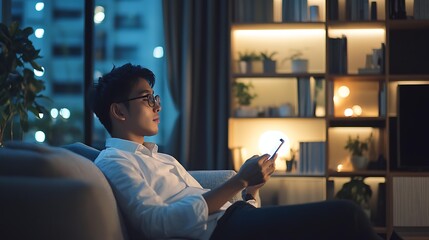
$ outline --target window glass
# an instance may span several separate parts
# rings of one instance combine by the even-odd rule
[[[44,69],[43,73],[39,72],[35,73],[38,78],[44,80],[46,89],[41,93],[51,99],[39,101],[48,111],[40,120],[29,113],[30,130],[24,134],[23,139],[30,142],[43,142],[52,145],[62,145],[78,141],[83,141],[84,131],[83,111],[84,107],[83,98],[84,84],[84,0],[63,1],[55,0],[12,0],[12,7],[11,11],[12,21],[18,21],[21,28],[32,27],[35,33],[29,37],[36,49],[40,49],[41,59],[36,60]]]
[[[46,89],[41,93],[51,99],[39,101],[48,111],[40,120],[29,114],[30,130],[23,135],[23,140],[30,142],[41,142],[58,146],[79,141],[83,143],[85,134],[92,134],[94,147],[103,148],[105,139],[110,136],[94,115],[93,134],[84,132],[84,36],[84,24],[85,4],[84,0],[63,1],[59,0],[12,0],[11,15],[13,21],[18,21],[21,27],[32,27],[35,32],[30,38],[36,49],[40,49],[41,58],[37,61],[45,70],[38,78],[44,80]],[[162,10],[162,1],[156,0],[96,0],[94,10],[94,83],[102,75],[108,72],[115,66],[120,66],[126,63],[139,64],[152,70],[156,76],[155,92],[161,96],[163,105],[172,105],[166,83]],[[166,132],[161,131],[158,135],[146,139],[162,145]],[[167,121],[161,121],[160,128],[168,122],[170,124],[178,114],[174,112]],[[170,114],[163,109],[161,119]],[[8,139],[7,133],[4,139]],[[171,106],[170,110],[175,111]]]
[[[161,96],[163,104],[166,96],[165,92],[165,66],[163,25],[162,16],[162,1],[156,0],[96,0],[94,12],[94,22],[95,26],[94,41],[94,82],[97,82],[99,77],[110,71],[114,65],[118,67],[126,63],[137,64],[148,68],[153,71],[156,77],[155,92]],[[94,114],[94,124],[93,145],[98,148],[103,148],[105,139],[110,136]],[[162,142],[162,133],[148,139],[159,144]],[[161,119],[161,125],[164,123]]]

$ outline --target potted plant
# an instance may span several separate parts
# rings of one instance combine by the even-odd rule
[[[335,197],[338,199],[343,199],[350,200],[361,206],[368,216],[369,218],[370,216],[370,211],[369,202],[371,198],[372,194],[372,191],[369,185],[367,185],[364,181],[364,177],[358,176],[353,176],[355,177],[351,177],[351,180],[343,185],[339,192],[338,191]]]
[[[367,139],[362,141],[360,139],[358,134],[356,138],[353,138],[349,136],[345,146],[343,147],[346,149],[350,152],[351,156],[351,162],[353,166],[354,170],[361,170],[366,168],[368,164],[368,158],[364,154],[367,150],[368,152],[369,144],[372,138],[372,133]]]
[[[296,155],[298,152],[298,150],[291,147],[290,150],[290,156],[291,156],[289,160],[286,160],[286,172],[292,172],[293,169],[296,169]]]
[[[17,22],[13,22],[9,27],[0,22],[0,146],[8,128],[10,132],[10,138],[13,139],[14,128],[13,124],[16,117],[19,121],[19,128],[22,138],[22,132],[28,131],[28,112],[32,113],[38,118],[40,113],[46,110],[35,100],[44,97],[40,92],[45,89],[44,82],[35,78],[34,74],[34,70],[43,71],[42,67],[35,62],[36,59],[40,58],[39,54],[40,50],[36,50],[28,37],[33,33],[33,29],[29,27],[20,30]]]
[[[276,52],[272,52],[270,53],[267,51],[260,53],[263,63],[263,72],[266,73],[275,73],[276,71],[276,61],[273,57],[278,53]]]
[[[237,110],[236,111],[236,116],[239,117],[256,117],[258,113],[256,109],[251,107],[251,102],[257,95],[251,93],[251,88],[252,90],[253,86],[251,82],[247,83],[235,81],[233,83],[233,92],[239,106]]]
[[[295,50],[292,50],[292,54],[288,57],[283,60],[284,61],[290,60],[291,62],[291,72],[294,73],[306,73],[308,70],[308,60],[301,57],[303,54],[304,53],[300,50]]]
[[[258,56],[254,51],[250,52],[246,50],[245,52],[238,52],[239,56],[239,72],[242,73],[250,73],[261,72],[262,70],[262,64],[260,56]]]

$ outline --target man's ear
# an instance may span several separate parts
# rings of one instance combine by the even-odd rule
[[[112,117],[117,120],[121,121],[125,120],[125,110],[126,112],[125,106],[122,105],[124,104],[112,103],[110,106],[110,112]]]

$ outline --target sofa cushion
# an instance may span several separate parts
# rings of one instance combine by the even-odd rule
[[[1,192],[8,192],[8,198],[0,198],[0,206],[8,209],[7,214],[0,214],[0,222],[18,222],[27,215],[33,219],[40,219],[32,223],[37,227],[32,228],[34,236],[50,236],[47,229],[58,228],[57,224],[66,223],[64,233],[71,232],[79,228],[86,229],[81,224],[91,222],[91,232],[87,233],[87,238],[80,237],[74,239],[124,239],[124,233],[120,223],[116,201],[109,185],[103,174],[91,161],[68,150],[61,148],[29,143],[17,142],[5,143],[5,148],[0,148],[0,185]],[[7,228],[1,233],[6,235],[11,232]],[[22,230],[26,231],[26,226],[21,224]],[[49,206],[53,207],[51,212]],[[12,200],[16,198],[16,203]],[[56,239],[47,237],[46,239]]]
[[[62,147],[67,149],[71,151],[87,158],[92,161],[93,161],[96,159],[100,152],[101,151],[97,149],[80,142],[77,142],[70,144],[62,146]]]

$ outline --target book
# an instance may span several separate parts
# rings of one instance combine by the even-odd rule
[[[335,21],[339,20],[339,13],[338,0],[328,0],[327,7],[327,19],[330,20]]]
[[[235,0],[233,7],[233,21],[237,23],[247,23],[251,22],[254,23],[258,23],[273,22],[273,1],[259,0]]]
[[[325,142],[299,142],[299,155],[298,172],[302,174],[311,175],[323,175],[325,171],[325,146],[326,146]]]
[[[307,17],[308,7],[307,0],[283,0],[282,3],[282,21],[285,22],[299,22],[308,21],[308,15]]]
[[[347,57],[347,40],[346,36],[342,36],[341,38],[328,38],[329,58],[328,62],[329,66],[329,72],[333,74],[347,74],[347,64],[348,66]]]

